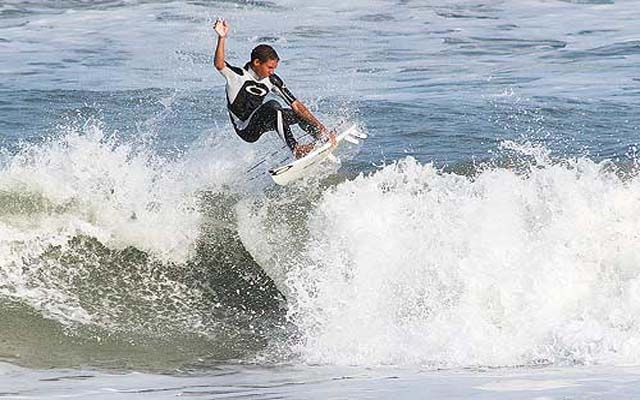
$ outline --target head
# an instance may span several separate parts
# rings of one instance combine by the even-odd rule
[[[268,77],[274,74],[279,62],[279,57],[275,50],[271,46],[264,44],[260,44],[253,49],[251,53],[251,59],[250,63],[251,67],[261,79]]]

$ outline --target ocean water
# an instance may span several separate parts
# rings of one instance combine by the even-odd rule
[[[0,398],[23,399],[80,398],[290,398],[611,399],[640,397],[640,181],[638,159],[640,136],[640,8],[633,0],[413,1],[400,0],[294,1],[1,0],[0,13]],[[278,71],[291,89],[327,126],[350,120],[370,136],[360,144],[340,146],[337,164],[328,163],[297,185],[275,187],[265,170],[288,158],[274,133],[253,144],[244,143],[234,134],[226,115],[223,79],[212,66],[215,37],[211,23],[221,15],[231,23],[227,60],[241,66],[257,43],[273,44],[282,58]]]

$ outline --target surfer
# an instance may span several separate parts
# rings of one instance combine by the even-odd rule
[[[236,132],[244,141],[252,143],[257,141],[263,133],[275,130],[291,150],[295,158],[302,157],[314,149],[314,143],[301,144],[296,141],[291,130],[291,125],[297,124],[316,139],[328,137],[332,144],[336,145],[335,133],[331,132],[292,94],[279,76],[274,74],[279,62],[279,56],[270,45],[260,44],[252,50],[250,61],[242,68],[230,65],[225,60],[225,43],[230,27],[226,20],[218,18],[213,27],[218,36],[214,60],[215,67],[226,78],[226,88],[227,106],[230,118]],[[269,92],[274,92],[288,104],[290,108],[285,108],[276,100],[263,101]]]

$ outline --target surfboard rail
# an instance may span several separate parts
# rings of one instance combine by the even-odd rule
[[[300,158],[281,166],[269,169],[269,174],[276,184],[281,185],[286,185],[300,178],[305,175],[307,170],[312,167],[317,165],[322,161],[330,156],[335,149],[340,146],[341,141],[347,141],[355,144],[359,143],[359,139],[363,139],[368,138],[366,134],[358,130],[356,124],[351,124],[344,128],[340,128],[339,132],[336,136],[336,146],[333,146],[329,141],[322,143],[318,143],[318,147],[314,148],[310,153]]]

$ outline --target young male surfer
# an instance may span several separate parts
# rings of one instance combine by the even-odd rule
[[[238,136],[247,142],[253,143],[258,140],[263,133],[270,131],[276,131],[291,150],[295,158],[303,157],[313,149],[314,143],[300,144],[295,140],[290,126],[297,124],[316,139],[327,136],[335,147],[336,143],[335,134],[328,131],[325,127],[289,90],[280,77],[274,73],[279,63],[279,56],[271,46],[264,44],[259,45],[253,49],[250,61],[242,68],[232,66],[225,61],[225,43],[230,27],[226,20],[218,19],[213,26],[218,38],[214,60],[215,67],[226,79],[227,106],[231,121]],[[269,92],[273,92],[283,99],[291,108],[285,108],[276,100],[263,101]]]

